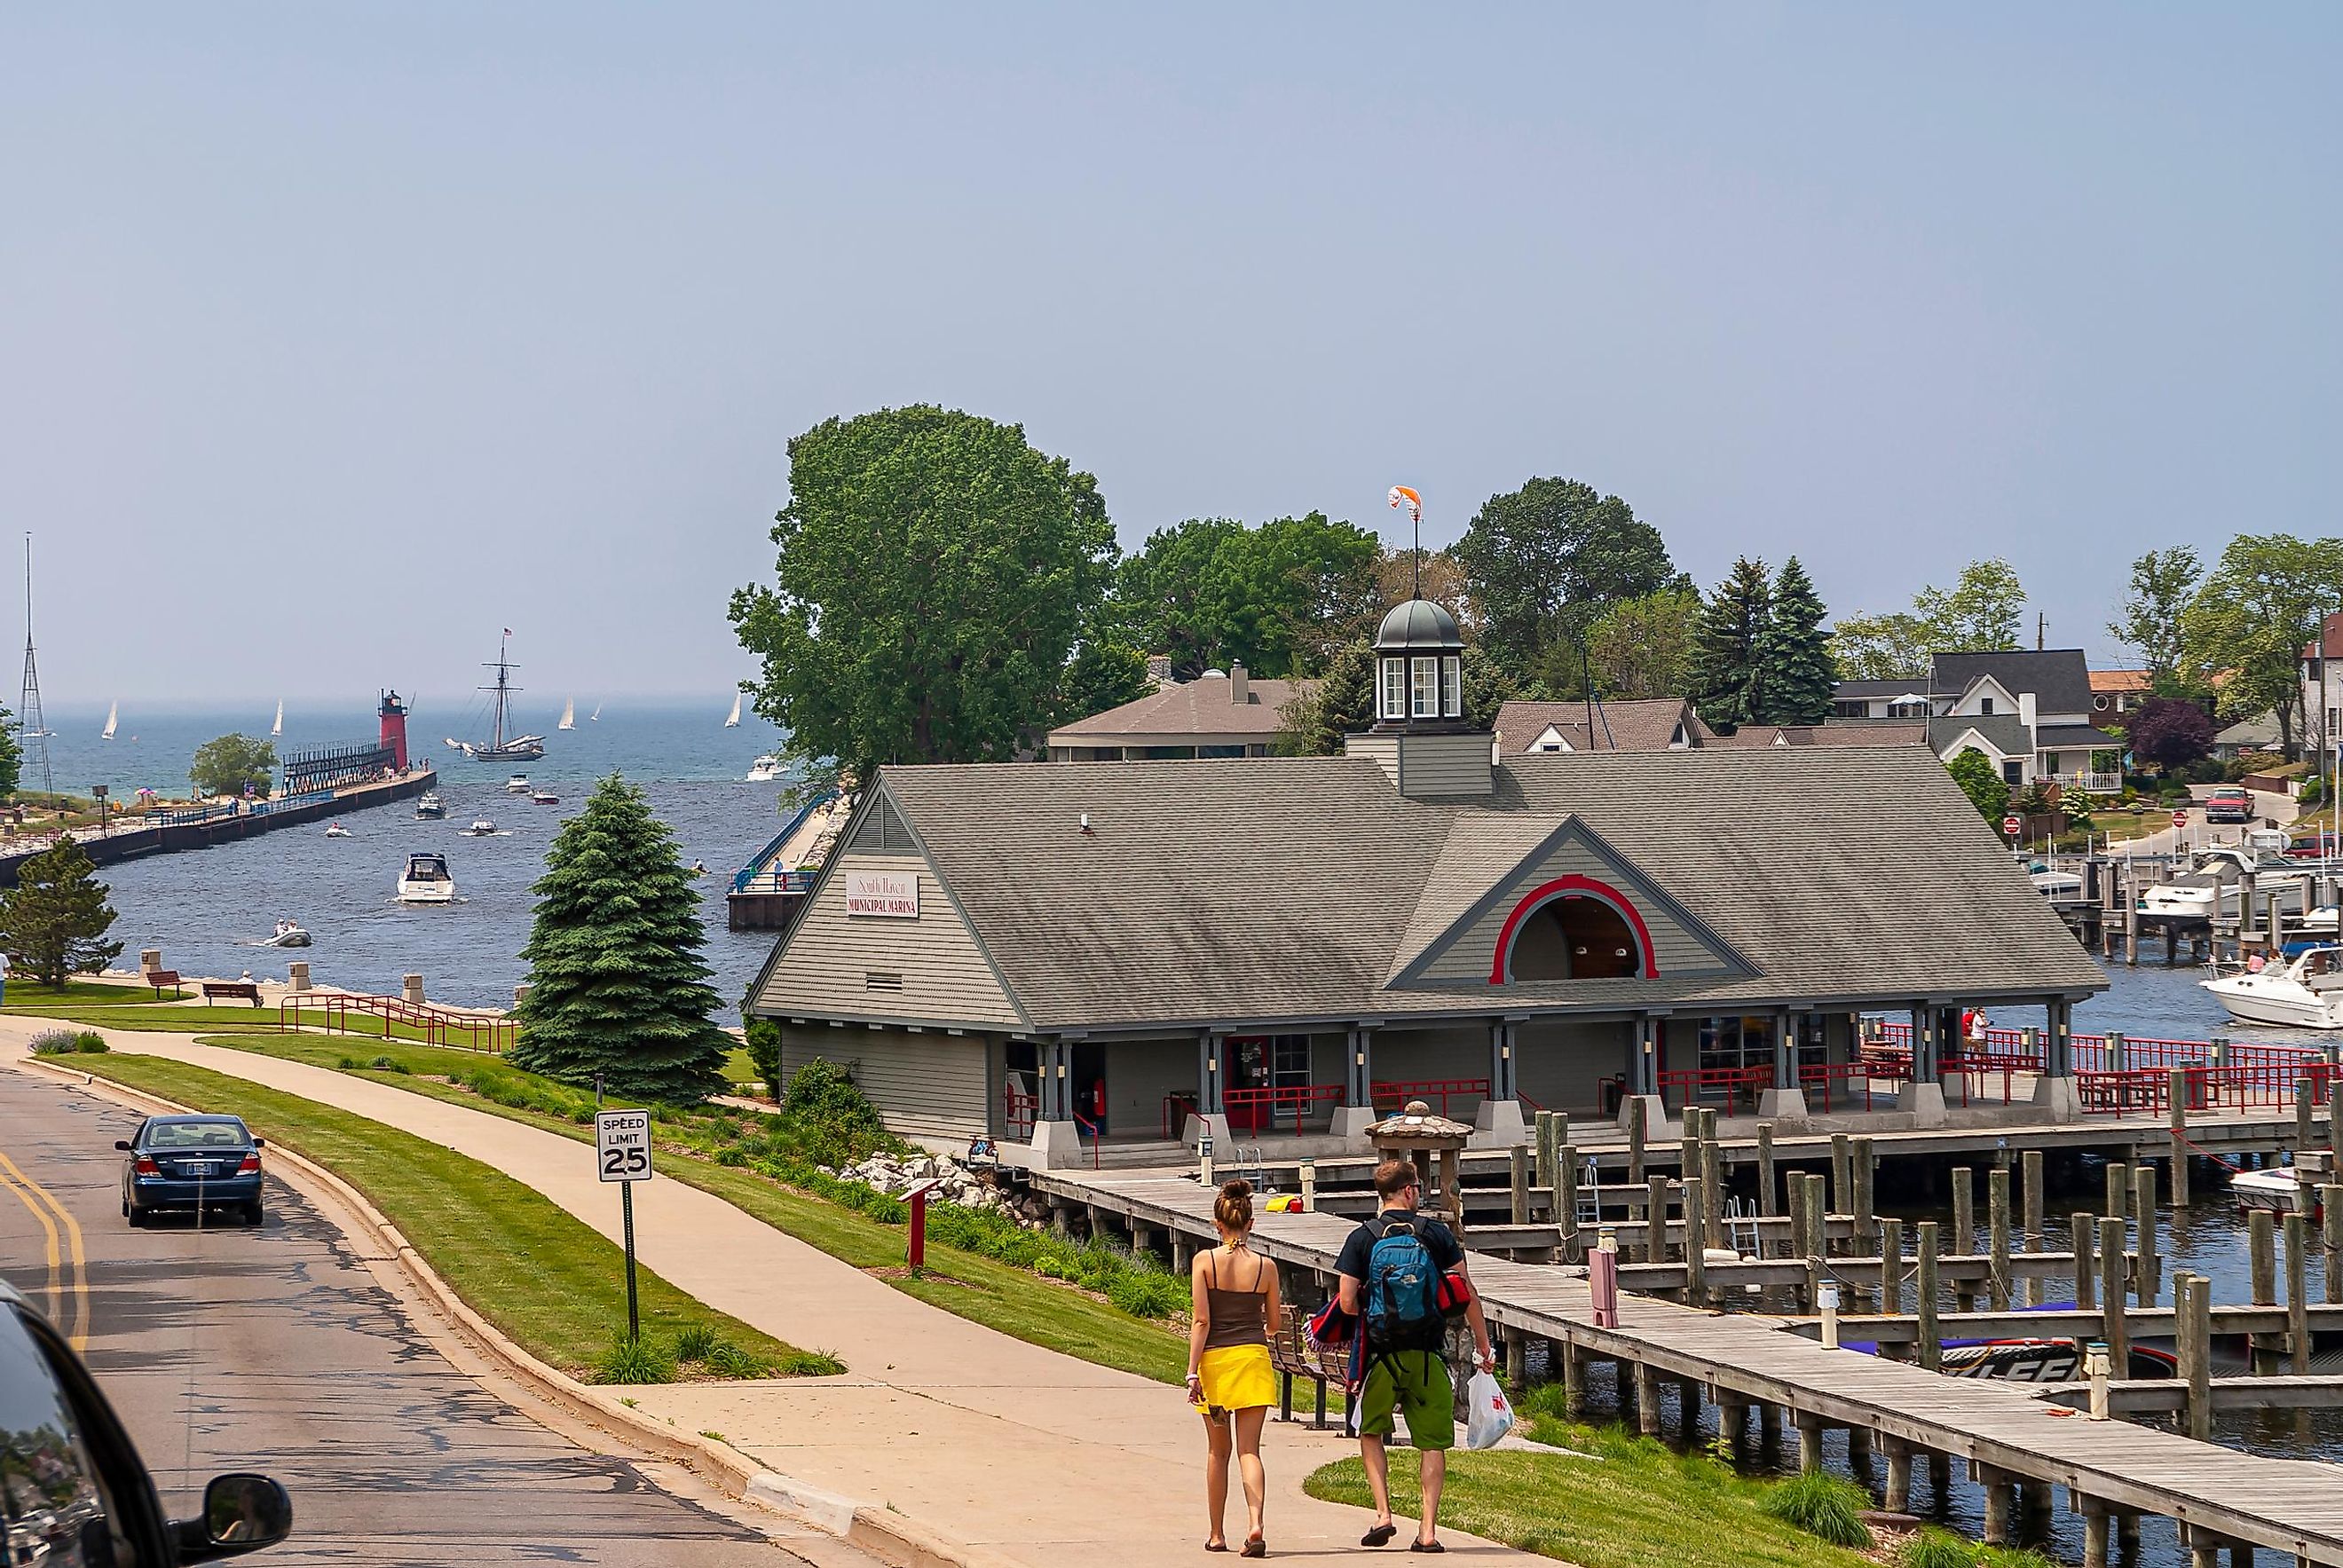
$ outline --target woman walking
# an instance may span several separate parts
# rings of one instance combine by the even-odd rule
[[[1262,1525],[1266,1480],[1259,1450],[1262,1430],[1276,1392],[1268,1342],[1271,1325],[1280,1321],[1278,1274],[1275,1265],[1252,1252],[1247,1242],[1253,1224],[1252,1189],[1242,1179],[1222,1185],[1213,1211],[1222,1245],[1195,1258],[1192,1266],[1192,1320],[1187,1391],[1191,1402],[1203,1414],[1208,1445],[1206,1479],[1211,1533],[1204,1548],[1209,1552],[1227,1552],[1223,1523],[1232,1452],[1239,1462],[1250,1530],[1240,1554],[1253,1559],[1267,1555]]]

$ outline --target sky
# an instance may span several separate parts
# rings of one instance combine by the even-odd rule
[[[723,615],[731,590],[769,576],[789,437],[828,416],[930,401],[1021,424],[1034,445],[1096,475],[1124,544],[1186,518],[1326,512],[1403,537],[1386,487],[1422,491],[1427,543],[1451,541],[1487,496],[1555,474],[1624,497],[1704,586],[1741,554],[1804,559],[1835,611],[1892,609],[1983,554],[2015,562],[2056,645],[2118,656],[2103,631],[2133,555],[2182,542],[2213,556],[2236,530],[2339,533],[2328,470],[2343,413],[2337,149],[2343,142],[2343,6],[1791,5],[1654,6],[460,5],[7,6],[0,29],[0,531],[35,534],[42,680],[52,704],[458,690],[510,626],[524,684],[590,694],[721,694],[753,670]]]

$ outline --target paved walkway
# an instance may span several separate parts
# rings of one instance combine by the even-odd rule
[[[687,1184],[656,1179],[637,1191],[638,1249],[643,1263],[696,1298],[790,1342],[839,1354],[850,1371],[841,1379],[671,1386],[641,1391],[639,1407],[689,1432],[715,1432],[781,1474],[900,1513],[938,1534],[1028,1564],[1193,1564],[1204,1536],[1201,1426],[1178,1390],[1026,1344],[925,1304]],[[620,1226],[617,1194],[597,1180],[588,1150],[567,1137],[325,1069],[195,1042],[191,1036],[113,1031],[116,1050],[176,1059],[326,1103],[437,1141],[534,1187],[615,1241]],[[1355,1451],[1338,1438],[1272,1423],[1264,1452],[1271,1482],[1266,1535],[1277,1557],[1357,1558],[1365,1513],[1306,1498],[1300,1484],[1319,1465]],[[1485,1562],[1544,1562],[1444,1529],[1450,1549]],[[43,1020],[0,1019],[0,1054],[19,1056]],[[1242,1498],[1232,1503],[1231,1539],[1242,1535]]]

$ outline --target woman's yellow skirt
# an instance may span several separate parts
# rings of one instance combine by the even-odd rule
[[[1275,1379],[1269,1350],[1265,1345],[1255,1344],[1208,1349],[1203,1352],[1199,1367],[1205,1408],[1230,1411],[1271,1406],[1276,1402]]]

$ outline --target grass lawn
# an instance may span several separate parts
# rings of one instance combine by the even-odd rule
[[[538,1192],[493,1169],[428,1141],[330,1107],[180,1062],[121,1052],[75,1059],[75,1067],[202,1110],[239,1114],[260,1136],[324,1164],[367,1195],[471,1307],[539,1359],[578,1375],[590,1375],[593,1364],[625,1326],[625,1284],[622,1250]],[[669,1343],[686,1324],[701,1324],[787,1375],[822,1375],[842,1370],[832,1358],[799,1351],[695,1301],[649,1270],[638,1270],[644,1338]]]
[[[62,990],[52,989],[19,972],[11,976],[6,990],[6,1004],[0,1011],[14,1015],[45,1015],[55,1010],[79,1010],[94,1007],[151,1004],[157,1000],[150,989],[70,979]]]
[[[1131,1314],[1082,1292],[996,1261],[931,1242],[924,1278],[885,1275],[891,1286],[930,1304],[1031,1343],[1159,1381],[1175,1383],[1184,1375],[1187,1350],[1184,1330]],[[382,1057],[407,1070],[350,1070],[359,1076],[590,1142],[592,1130],[574,1120],[592,1096],[472,1053],[406,1044],[365,1050],[338,1037],[270,1035],[204,1041],[330,1068]],[[899,1271],[906,1260],[905,1227],[882,1223],[747,1169],[716,1163],[721,1134],[742,1119],[712,1115],[654,1125],[664,1173],[709,1191],[768,1223],[859,1269]],[[430,1075],[481,1072],[529,1096],[537,1109],[500,1104]]]

